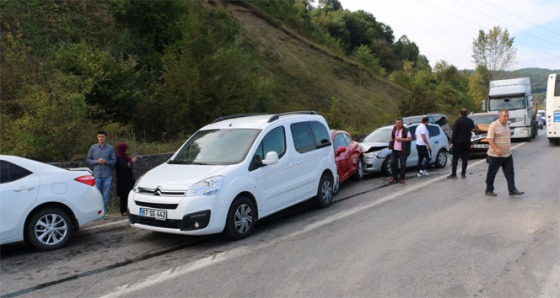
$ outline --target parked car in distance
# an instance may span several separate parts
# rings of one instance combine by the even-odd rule
[[[313,112],[291,112],[274,115],[237,115],[222,117],[203,127],[190,137],[168,161],[149,171],[139,178],[128,198],[129,220],[132,227],[167,233],[190,235],[200,235],[221,233],[234,240],[245,238],[252,233],[256,221],[288,207],[312,198],[321,208],[331,206],[333,199],[333,187],[337,182],[337,171],[332,143],[327,123],[323,117]]]
[[[359,143],[353,140],[348,132],[340,130],[330,130],[330,133],[334,148],[336,165],[339,178],[339,183],[341,183],[352,177],[353,179],[358,180],[362,179],[363,175],[363,154]],[[338,183],[334,190],[335,194],[338,190]]]
[[[388,125],[377,129],[363,139],[360,145],[364,154],[364,172],[371,173],[380,172],[388,176],[392,175],[391,164],[391,154],[392,150],[388,148],[391,133],[394,126]],[[427,127],[430,135],[429,140],[432,154],[430,163],[441,169],[447,165],[447,154],[449,150],[449,143],[447,137],[439,125],[432,124],[428,124]],[[415,131],[419,123],[405,125],[410,131],[412,138],[410,154],[407,159],[407,167],[413,167],[417,166],[418,158],[418,154],[416,148],[416,142]]]
[[[546,120],[545,111],[543,110],[538,110],[537,113],[537,120],[539,125],[539,129],[543,129],[546,125]]]
[[[443,114],[433,113],[428,113],[430,114],[413,116],[403,117],[402,119],[404,124],[421,123],[422,118],[427,117],[429,118],[429,123],[431,123],[439,125],[449,140],[451,137],[452,128],[451,127],[447,116]]]
[[[499,116],[497,113],[471,113],[468,117],[472,119],[476,127],[473,130],[471,140],[471,154],[475,155],[482,154],[486,154],[489,147],[488,141],[486,137],[487,136],[488,126],[493,122],[497,120]]]
[[[36,161],[16,156],[0,155],[0,244],[5,244],[24,241],[35,248],[41,250],[50,250],[57,249],[65,245],[80,226],[101,218],[103,214],[103,202],[101,194],[95,186],[95,179],[88,170],[70,170],[57,167]]]

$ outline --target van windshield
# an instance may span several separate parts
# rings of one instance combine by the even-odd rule
[[[180,164],[226,165],[239,163],[244,160],[253,143],[261,130],[257,129],[218,129],[214,130],[209,130],[199,131],[188,140],[181,148],[175,156],[169,163]]]

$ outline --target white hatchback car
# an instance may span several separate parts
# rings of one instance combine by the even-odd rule
[[[101,218],[103,214],[103,202],[101,194],[95,186],[95,179],[88,170],[68,170],[25,158],[14,156],[0,155],[0,244],[24,241],[36,248],[42,250],[50,250],[60,248],[68,242],[72,235],[80,226]]]
[[[333,187],[338,180],[333,148],[325,119],[314,112],[292,112],[275,115],[238,115],[219,118],[199,130],[165,163],[149,171],[139,179],[128,197],[129,219],[131,226],[161,232],[189,235],[222,233],[233,239],[241,239],[250,235],[257,220],[313,197],[321,208],[331,205],[333,198]]]
[[[391,164],[391,154],[392,150],[388,148],[390,136],[394,125],[389,125],[375,130],[363,140],[360,144],[364,153],[364,172],[371,173],[380,172],[388,176],[392,175]],[[439,125],[432,124],[428,124],[429,140],[432,154],[430,164],[434,164],[436,167],[441,168],[445,167],[447,163],[447,154],[449,151],[449,143],[447,137]],[[415,131],[419,123],[406,125],[410,131],[412,138],[410,154],[407,159],[407,167],[413,167],[417,165],[418,155],[416,148],[416,142]]]

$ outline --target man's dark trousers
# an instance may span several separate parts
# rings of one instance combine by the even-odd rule
[[[507,182],[509,192],[515,191],[517,189],[514,182],[514,165],[513,158],[511,155],[507,157],[496,157],[488,156],[488,171],[486,181],[486,192],[494,192],[494,183],[495,177],[500,167],[502,167],[503,172]]]
[[[461,174],[465,175],[468,163],[468,161],[470,157],[470,143],[458,143],[453,146],[453,150],[452,171],[452,175],[456,175],[458,163],[458,159],[461,158],[462,160],[462,169]]]

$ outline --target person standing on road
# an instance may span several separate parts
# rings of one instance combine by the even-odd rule
[[[106,143],[107,135],[105,131],[102,130],[97,132],[97,137],[98,143],[91,146],[88,152],[86,160],[88,165],[93,166],[93,174],[96,180],[96,186],[102,195],[104,203],[104,214],[102,218],[103,220],[107,219],[109,202],[111,193],[112,177],[112,170],[117,161],[115,152],[112,146]]]
[[[431,158],[430,150],[431,150],[429,143],[429,132],[427,128],[427,125],[429,121],[429,117],[423,117],[421,124],[417,126],[415,134],[416,136],[416,146],[418,154],[418,161],[417,165],[418,171],[417,177],[428,176],[427,168],[430,162]]]
[[[467,117],[467,108],[460,108],[460,118],[457,119],[454,124],[453,129],[450,146],[452,149],[453,160],[452,161],[452,172],[447,178],[451,179],[455,179],[458,177],[456,175],[458,163],[458,159],[461,158],[462,160],[462,165],[461,178],[466,179],[466,171],[470,155],[470,151],[472,131],[474,128],[474,122],[471,118]]]
[[[120,211],[122,216],[128,216],[127,204],[128,194],[132,189],[135,183],[132,169],[132,165],[137,161],[137,157],[134,153],[131,158],[127,155],[127,151],[129,146],[126,142],[119,142],[117,145],[116,154],[117,160],[116,167],[116,179],[117,195],[120,200]]]
[[[408,128],[404,127],[403,124],[402,118],[397,118],[396,122],[391,134],[390,140],[393,144],[391,156],[391,164],[392,178],[388,183],[405,183],[406,163],[407,157],[410,153],[411,141],[411,134]],[[398,168],[400,163],[400,169]]]
[[[509,111],[505,109],[500,111],[500,115],[498,119],[490,124],[488,129],[487,138],[490,146],[487,152],[488,160],[488,169],[486,181],[486,187],[485,194],[488,196],[498,196],[494,191],[494,183],[495,177],[500,167],[501,167],[507,182],[509,193],[511,195],[521,195],[525,193],[516,189],[514,178],[514,162],[511,153],[511,134],[508,122],[509,116]]]

